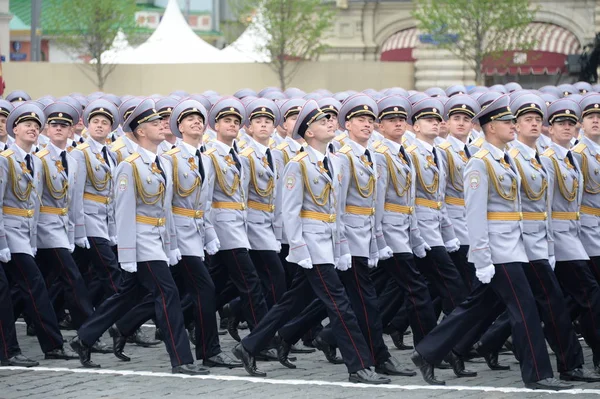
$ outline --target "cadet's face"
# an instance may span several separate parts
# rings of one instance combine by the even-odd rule
[[[15,126],[13,130],[16,139],[23,143],[28,145],[32,145],[36,143],[39,135],[40,126],[37,122],[33,121],[24,121]]]
[[[218,136],[228,140],[232,140],[236,138],[239,132],[241,126],[239,118],[234,116],[225,116],[218,121],[215,125],[215,130]]]
[[[330,120],[333,124],[334,128],[334,130],[338,130],[339,128],[338,115],[332,112],[329,112],[326,114],[330,115]]]
[[[65,144],[71,132],[71,126],[64,124],[58,124],[52,123],[47,125],[47,135],[52,143],[60,147]]]
[[[490,122],[492,131],[496,137],[499,141],[505,144],[510,142],[515,139],[515,134],[514,123],[513,119],[508,121],[496,121]]]
[[[438,137],[440,120],[436,118],[422,118],[417,120],[413,126],[414,132],[415,134],[427,139],[432,140]]]
[[[383,119],[379,125],[380,132],[387,138],[391,140],[396,141],[400,140],[404,134],[406,130],[406,119],[399,117],[392,117],[394,118]]]
[[[447,137],[449,130],[446,122],[442,120],[441,122],[440,120],[438,136],[443,138]]]
[[[170,139],[173,137],[173,133],[171,131],[170,126],[169,119],[170,118],[166,117],[162,119],[163,131],[166,139]]]
[[[83,120],[80,118],[77,124],[73,126],[73,133],[79,134],[83,131],[84,127]]]
[[[537,139],[541,134],[542,122],[542,118],[540,115],[533,113],[526,113],[518,118],[515,126],[518,135],[520,139],[524,139],[528,141]]]
[[[284,123],[283,123],[277,127],[277,131],[280,136],[285,137],[287,135],[287,131],[285,127]]]
[[[561,121],[559,122],[554,122],[549,128],[550,137],[551,137],[553,141],[562,146],[568,146],[572,138],[577,131],[576,127],[576,123],[569,121]]]
[[[179,130],[184,137],[189,137],[195,140],[199,138],[202,139],[205,130],[203,118],[197,114],[191,114],[182,119],[182,120],[178,126]]]
[[[366,143],[370,138],[374,130],[374,117],[365,115],[361,115],[352,118],[344,124],[348,131],[350,138],[355,141],[359,143]]]
[[[473,126],[471,117],[465,114],[460,113],[452,114],[447,122],[448,129],[450,134],[460,140],[465,141],[469,134]]]
[[[308,128],[305,134],[305,138],[313,137],[319,142],[324,144],[329,142],[335,137],[335,132],[334,125],[330,119],[326,118],[323,118],[319,120],[312,123]]]
[[[151,143],[157,145],[166,139],[165,138],[162,120],[156,120],[144,123],[138,127],[138,136],[143,137]]]
[[[108,118],[98,115],[93,117],[88,124],[88,133],[91,137],[91,138],[100,143],[104,143],[111,131],[112,125]]]
[[[261,116],[252,119],[248,128],[248,133],[255,139],[259,142],[263,142],[269,139],[273,132],[274,128],[274,124],[273,120],[267,117]]]
[[[296,122],[298,118],[298,114],[296,114],[287,117],[283,124],[287,135],[291,135],[295,126]]]
[[[582,126],[586,137],[587,137],[594,141],[598,141],[600,138],[600,113],[594,113],[587,115],[583,118],[582,122]]]
[[[6,121],[7,119],[4,115],[0,116],[0,138],[4,138],[7,136],[6,127]]]

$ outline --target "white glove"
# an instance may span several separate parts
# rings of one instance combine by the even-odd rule
[[[369,258],[368,261],[368,266],[369,268],[373,268],[377,266],[379,259],[379,257],[374,257],[376,258]]]
[[[555,256],[553,254],[551,257],[550,255],[548,260],[551,267],[553,271],[555,270],[556,260]]]
[[[182,256],[180,251],[177,247],[177,249],[173,250],[170,251],[169,256],[169,265],[174,266],[172,265],[176,265],[182,258]]]
[[[460,243],[458,239],[456,238],[444,243],[445,246],[448,252],[450,253],[458,251],[460,248]]]
[[[217,237],[215,239],[205,245],[206,252],[210,255],[214,255],[215,254],[219,251],[220,247],[220,242]]]
[[[69,248],[69,252],[72,253],[74,252],[75,246],[74,244],[70,244],[68,250]]]
[[[350,254],[343,254],[339,259],[336,265],[335,266],[336,269],[342,271],[346,271],[351,268],[352,259]]]
[[[277,245],[278,249],[275,251],[278,253],[282,252],[281,251],[282,245],[280,240],[277,240]]]
[[[306,269],[312,269],[313,267],[312,260],[309,258],[299,261],[298,264],[299,266]]]
[[[426,255],[426,251],[428,251],[431,249],[429,245],[425,242],[424,243],[414,248],[413,251],[414,255],[418,257],[419,258],[424,258]]]
[[[75,240],[75,245],[81,248],[88,249],[90,249],[90,245],[88,240],[87,237],[83,237]]]
[[[125,271],[132,273],[136,272],[137,270],[137,263],[135,262],[126,262],[120,264],[122,269]]]
[[[379,251],[379,260],[383,260],[390,259],[392,256],[393,258],[393,253],[392,249],[388,246],[385,247]]]
[[[476,271],[476,276],[478,280],[484,284],[486,284],[490,283],[495,274],[495,267],[493,264],[482,268],[477,268]]]
[[[32,247],[32,252],[34,257],[36,256],[37,252],[37,247]]]
[[[9,248],[5,248],[1,250],[0,251],[0,262],[4,263],[8,263],[11,259],[11,255],[10,250]]]
[[[117,243],[117,236],[110,236],[109,239],[109,244],[110,246],[114,246],[117,245],[118,241]]]

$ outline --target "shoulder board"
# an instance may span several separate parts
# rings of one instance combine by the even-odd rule
[[[291,159],[293,161],[299,162],[301,160],[307,156],[308,156],[308,153],[306,152],[300,152]]]
[[[209,148],[211,149],[207,149],[204,153],[204,155],[210,155],[216,151],[216,148]]]
[[[247,143],[245,140],[241,140],[237,143],[238,147],[246,147]]]
[[[520,153],[520,152],[518,148],[513,148],[508,152],[511,157],[514,158]]]
[[[243,149],[240,154],[241,155],[245,157],[247,157],[251,155],[254,151],[255,150],[251,147],[247,147]]]
[[[83,151],[84,150],[88,148],[89,148],[89,144],[87,143],[83,143],[79,145],[75,148]]]
[[[114,142],[113,143],[111,147],[111,151],[118,151],[123,148],[125,147],[125,143],[120,139],[119,139]]]
[[[381,140],[377,140],[372,143],[372,147],[376,149],[378,147],[382,144]]]
[[[446,141],[438,145],[439,148],[444,150],[450,147],[452,145],[448,142]]]
[[[346,154],[352,150],[352,148],[350,146],[346,145],[342,147],[338,152],[343,153],[341,154]]]
[[[487,155],[489,154],[489,151],[485,149],[481,149],[473,156],[478,159],[482,159]]]
[[[572,151],[576,153],[581,154],[587,147],[585,143],[581,142],[579,142],[576,146],[572,148]]]
[[[551,156],[555,155],[555,151],[551,148],[549,148],[545,150],[542,155],[548,157],[553,157]]]
[[[272,138],[270,138],[268,143],[268,147],[271,149],[273,149],[274,148],[276,143],[274,139]]]
[[[288,147],[289,144],[286,142],[284,142],[280,144],[275,148],[278,150],[283,150]]]
[[[175,154],[180,152],[182,150],[178,147],[174,148],[164,153],[167,155],[171,156]]]
[[[347,139],[347,134],[345,133],[343,133],[339,135],[334,138],[335,141],[342,142],[346,137]]]
[[[417,147],[418,146],[414,144],[412,145],[411,145],[406,148],[406,152],[410,153],[414,152],[414,151]]]
[[[474,141],[470,144],[477,147],[481,147],[483,145],[484,139],[483,137],[479,137]]]
[[[125,162],[132,163],[141,156],[140,155],[140,154],[136,152],[129,156],[125,159]]]
[[[7,158],[13,154],[14,154],[14,151],[10,149],[7,149],[0,153],[0,155]]]
[[[381,144],[383,145],[380,145],[380,146],[376,148],[376,152],[379,153],[385,153],[389,148],[385,145]]]
[[[46,156],[49,152],[49,150],[45,149],[43,149],[35,154],[37,157],[41,159]]]

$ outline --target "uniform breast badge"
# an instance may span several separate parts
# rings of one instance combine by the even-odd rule
[[[62,164],[61,160],[56,160],[55,163],[56,168],[59,174],[60,173],[61,173],[65,171],[65,170]]]
[[[462,150],[458,152],[458,154],[463,162],[467,163],[468,161],[468,157],[466,155],[465,151]]]
[[[96,153],[96,157],[99,162],[103,164],[105,164],[106,163],[103,157],[100,153]]]
[[[20,162],[20,165],[23,173],[26,174],[30,174],[31,172],[28,168],[26,162]]]
[[[157,165],[155,164],[157,163],[152,163],[151,169],[152,173],[156,174],[160,174],[161,172]]]
[[[230,166],[230,167],[235,165],[235,162],[231,156],[232,155],[226,155],[224,158],[224,159],[228,166]]]
[[[535,170],[540,170],[542,169],[542,165],[538,162],[536,158],[531,158],[530,162],[533,168],[537,169]]]
[[[317,165],[321,174],[325,174],[327,173],[327,169],[325,169],[323,162],[324,161],[319,161],[318,160]]]
[[[261,158],[261,161],[264,168],[269,168],[269,164],[268,160],[266,156],[265,156]]]
[[[188,157],[188,162],[190,169],[197,169],[197,166],[195,162],[195,158],[194,157],[190,157],[189,159]]]
[[[509,169],[510,168],[510,164],[502,157],[500,159],[500,163],[505,169]]]
[[[363,163],[366,167],[372,167],[372,161],[371,163],[366,155],[362,155],[360,158]]]
[[[600,154],[596,154],[595,157],[598,162],[600,162]]]
[[[574,167],[571,163],[568,157],[565,157],[564,161],[568,169],[574,169]]]
[[[427,163],[425,167],[427,168],[427,167],[431,166],[435,166],[435,162],[433,156],[431,155],[427,155],[426,158]]]

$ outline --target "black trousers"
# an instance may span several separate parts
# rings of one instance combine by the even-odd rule
[[[311,302],[315,295],[320,299],[327,309],[327,313],[341,353],[345,363],[350,373],[372,366],[370,351],[363,337],[355,314],[351,306],[343,286],[333,266],[329,264],[313,265],[313,269],[298,268],[290,288],[272,308],[250,334],[243,338],[242,343],[245,349],[251,353],[256,354],[267,347],[277,332],[277,330],[293,317],[301,312]]]
[[[561,262],[556,262],[555,273],[557,278],[565,294],[569,295],[579,315],[579,320],[581,327],[581,333],[592,350],[593,354],[593,361],[595,366],[600,364],[600,287],[591,270],[588,261],[580,260]]]
[[[278,254],[274,251],[250,250],[249,253],[253,264],[261,281],[263,293],[268,310],[281,298],[287,289],[286,276]]]
[[[215,286],[203,261],[200,257],[190,256],[183,256],[179,263],[171,268],[179,269],[178,273],[184,278],[180,279],[185,282],[184,286],[179,286],[181,292],[187,292],[193,303],[192,313],[194,316],[196,340],[196,359],[207,359],[221,352],[216,318],[215,295]]]
[[[385,272],[389,279],[388,288],[380,297],[380,303],[386,304],[394,301],[395,293],[393,288],[396,288],[400,296],[396,307],[387,307],[381,314],[384,326],[390,323],[396,316],[398,310],[405,302],[409,321],[413,334],[413,339],[416,344],[436,326],[437,322],[432,302],[427,285],[422,276],[417,269],[412,253],[396,253],[393,257],[379,263],[379,268]]]
[[[11,298],[11,292],[10,285],[6,276],[3,268],[0,268],[0,360],[6,360],[16,355],[21,353],[17,339],[15,328],[15,323]]]
[[[79,328],[93,312],[92,304],[85,284],[83,278],[68,249],[62,248],[51,248],[49,249],[38,249],[36,256],[36,261],[39,266],[46,283],[46,287],[51,287],[54,282],[58,280],[62,285],[64,293],[65,305],[69,310],[74,327]]]
[[[280,337],[290,344],[294,344],[301,339],[305,339],[310,340],[316,338],[323,329],[321,322],[327,317],[327,309],[322,301],[313,294],[313,300],[301,311],[299,315],[293,318],[278,330]],[[330,344],[337,347],[337,341],[334,339],[325,341]],[[325,339],[325,336],[320,336]]]
[[[521,375],[524,382],[534,382],[554,376],[552,370],[534,297],[526,277],[522,263],[495,264],[496,272],[490,284],[481,284],[477,282],[471,295],[462,303],[435,328],[417,345],[416,349],[428,362],[435,364],[442,360],[477,322],[490,316],[490,310],[494,309],[499,300],[506,305],[510,319],[515,350],[520,361]]]
[[[474,265],[468,261],[469,245],[461,245],[459,250],[448,254],[451,259],[459,273],[468,292],[470,293],[473,288],[474,282],[476,278]]]
[[[17,253],[11,253],[11,261],[6,264],[2,264],[10,283],[14,284],[18,287],[20,298],[23,300],[24,310],[29,320],[33,323],[40,346],[43,352],[48,352],[52,350],[63,346],[63,338],[59,330],[57,318],[49,298],[47,289],[42,275],[33,257],[27,254]]]
[[[184,325],[178,290],[174,282],[167,263],[163,261],[151,261],[147,262],[137,262],[137,273],[130,273],[123,271],[119,292],[109,298],[100,305],[89,319],[78,329],[78,334],[83,343],[91,345],[117,320],[136,304],[140,294],[139,290],[142,286],[151,293],[153,298],[157,325],[163,332],[165,345],[173,367],[184,364],[193,364],[193,359]]]
[[[338,274],[344,286],[349,299],[358,321],[360,328],[372,354],[372,360],[374,364],[382,364],[391,357],[390,353],[383,339],[383,329],[380,311],[378,305],[378,300],[374,284],[371,280],[368,265],[368,258],[364,257],[356,257],[352,256],[352,267],[346,271],[338,271]]]
[[[222,304],[226,303],[238,296],[240,297],[242,312],[246,321],[251,329],[257,324],[267,312],[267,308],[262,289],[260,280],[250,257],[247,249],[243,248],[228,250],[222,250],[212,257],[211,261],[215,263],[210,268],[212,277],[218,297],[217,303]],[[225,296],[224,291],[230,279],[237,290],[236,294],[229,293]]]
[[[93,284],[96,285],[98,281],[103,288],[104,294],[104,299],[118,292],[118,287],[121,277],[121,271],[118,265],[117,259],[108,240],[100,237],[87,237],[90,244],[90,249],[76,247],[73,256],[81,272],[90,276],[90,279],[86,280],[88,287]],[[93,271],[87,271],[91,268],[87,267],[90,266]]]
[[[415,261],[418,269],[427,279],[430,284],[432,284],[439,295],[442,299],[442,306],[444,314],[449,314],[457,306],[464,301],[468,294],[467,290],[459,273],[448,253],[445,247],[441,246],[436,246],[427,251],[426,257],[422,258],[415,257]]]

